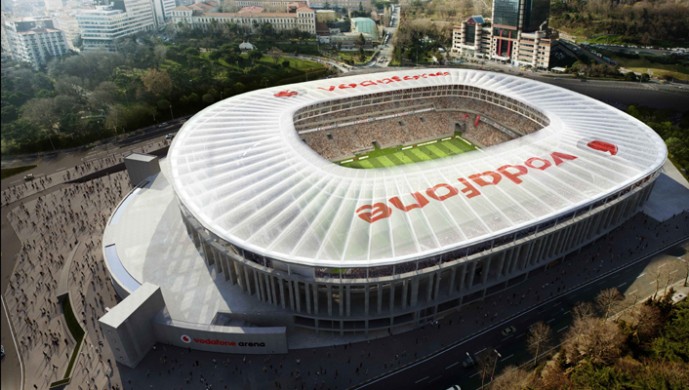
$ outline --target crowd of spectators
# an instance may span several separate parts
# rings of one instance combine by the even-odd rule
[[[295,121],[295,127],[304,142],[325,158],[332,161],[343,160],[372,150],[376,147],[383,148],[416,144],[453,135],[457,131],[464,138],[483,149],[538,130],[542,126],[522,114],[492,103],[466,97],[431,97],[422,101],[411,99],[402,99],[354,106],[350,108],[334,105],[332,111],[324,110],[319,116],[308,113],[299,116]]]

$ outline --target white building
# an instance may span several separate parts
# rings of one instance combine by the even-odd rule
[[[100,50],[115,51],[115,40],[132,34],[141,30],[134,30],[129,23],[130,19],[123,10],[115,9],[111,6],[98,6],[94,9],[86,10],[81,10],[77,15],[77,20],[81,33],[83,51]]]
[[[345,8],[350,11],[355,11],[359,10],[360,6],[367,11],[372,11],[372,0],[312,0],[308,3],[312,6],[316,8],[325,8],[326,3],[332,8]]]
[[[3,26],[3,33],[6,39],[3,39],[3,48],[14,60],[31,63],[35,69],[44,65],[52,58],[62,56],[68,53],[68,49],[64,33],[62,31],[55,28],[51,19],[29,19],[31,20],[13,21],[4,21]]]
[[[293,12],[265,12],[264,8],[253,6],[243,8],[236,13],[220,12],[215,12],[215,8],[206,3],[198,3],[191,6],[181,6],[172,11],[172,21],[175,25],[186,24],[193,28],[207,28],[213,24],[220,23],[225,24],[230,23],[235,24],[244,29],[253,31],[265,23],[270,23],[276,31],[298,30],[314,35],[316,34],[316,14],[314,10],[305,6],[299,7]]]
[[[485,27],[486,23],[485,19],[480,14],[467,19],[460,25],[455,27],[453,30],[452,51],[465,57],[474,58],[483,58],[491,44],[491,34],[490,27]]]
[[[545,31],[538,31],[531,33],[520,32],[519,37],[516,41],[512,58],[512,64],[519,66],[531,66],[537,68],[548,69],[551,49],[553,40],[549,37]]]
[[[171,18],[171,14],[175,7],[175,0],[124,0],[122,9],[113,5],[103,6],[97,6],[93,9],[81,10],[77,13],[77,19],[82,37],[84,50],[115,50],[115,40],[138,32],[161,27]]]
[[[547,30],[539,30],[532,32],[525,32],[520,30],[510,31],[495,28],[481,16],[472,16],[453,29],[452,53],[459,57],[479,59],[491,59],[510,63],[516,66],[531,66],[535,68],[548,69],[551,49],[553,40],[549,35]]]
[[[222,10],[225,12],[236,12],[241,9],[247,7],[260,7],[270,12],[286,12],[291,9],[295,10],[300,7],[309,6],[308,1],[280,0],[226,0],[222,2]]]

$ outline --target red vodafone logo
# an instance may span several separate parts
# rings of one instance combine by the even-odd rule
[[[501,166],[494,170],[477,172],[466,177],[459,177],[449,183],[438,183],[424,190],[389,198],[375,203],[361,205],[355,211],[356,215],[365,222],[372,223],[389,217],[393,214],[393,210],[399,210],[403,212],[410,212],[416,209],[422,209],[433,201],[442,202],[457,196],[463,196],[469,199],[482,195],[481,188],[500,184],[499,183],[511,182],[516,185],[520,185],[529,172],[544,171],[553,167],[558,167],[567,161],[577,160],[577,156],[561,152],[553,151],[549,156],[528,158],[523,164],[509,164]]]
[[[592,140],[585,145],[590,148],[601,152],[608,153],[613,156],[617,154],[619,148],[614,144],[600,140]]]
[[[181,334],[180,339],[183,343],[187,344],[191,343],[192,339],[187,335],[182,335]]]
[[[280,91],[274,94],[275,97],[285,98],[292,97],[298,95],[298,91],[284,90],[282,91]]]

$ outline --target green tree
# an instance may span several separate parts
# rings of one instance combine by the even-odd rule
[[[549,347],[552,337],[552,329],[548,325],[541,321],[532,325],[529,329],[527,340],[527,347],[534,357],[534,363],[537,363],[541,352],[542,352]]]
[[[146,71],[141,77],[141,80],[147,92],[151,93],[157,97],[168,97],[172,89],[172,80],[167,72],[151,68]]]

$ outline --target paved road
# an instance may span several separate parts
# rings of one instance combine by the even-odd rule
[[[475,359],[480,360],[496,351],[501,355],[495,366],[496,376],[502,368],[511,365],[520,365],[533,360],[526,346],[526,337],[529,326],[538,321],[543,321],[551,327],[556,340],[561,340],[572,322],[571,309],[577,302],[593,301],[600,290],[608,288],[617,288],[626,296],[625,300],[618,305],[618,310],[624,310],[654,294],[657,285],[661,290],[676,282],[683,282],[685,275],[685,266],[680,259],[689,260],[689,242],[684,242],[680,250],[682,256],[675,256],[664,253],[644,259],[625,269],[607,276],[599,280],[593,280],[584,286],[531,309],[517,317],[486,330],[481,334],[418,364],[413,365],[393,375],[360,388],[382,388],[410,389],[414,388],[435,389],[445,389],[456,383],[464,389],[479,389],[482,384],[490,381],[492,367],[486,373],[479,365],[469,368],[463,368],[461,363],[466,359],[466,353],[470,352]],[[503,335],[502,330],[509,326],[514,326],[516,330],[513,334]]]
[[[590,80],[584,82],[575,79],[533,76],[535,79],[589,96],[624,110],[630,105],[636,105],[682,112],[689,112],[689,86],[679,86],[654,83],[641,83],[612,81]],[[532,77],[528,74],[524,75]]]

